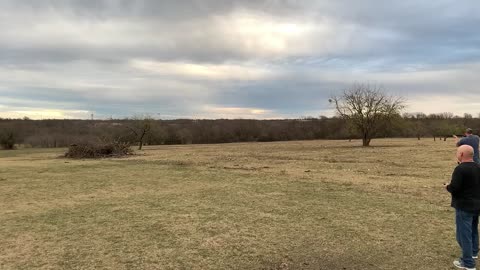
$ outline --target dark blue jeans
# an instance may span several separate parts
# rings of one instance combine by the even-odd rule
[[[475,267],[475,260],[471,257],[478,255],[479,249],[479,237],[478,233],[479,213],[475,213],[464,211],[460,209],[456,209],[456,237],[459,244],[462,250],[462,257],[461,259],[466,267],[473,268]]]

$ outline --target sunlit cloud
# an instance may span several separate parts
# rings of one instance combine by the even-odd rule
[[[40,109],[27,108],[18,110],[9,110],[9,108],[1,107],[0,105],[0,116],[3,118],[15,118],[15,119],[27,117],[34,120],[51,119],[85,119],[91,117],[91,112],[86,111],[64,110]]]
[[[459,95],[455,96],[447,95],[438,95],[434,96],[428,95],[419,95],[414,97],[409,100],[407,109],[411,112],[437,113],[448,112],[454,112],[456,115],[461,116],[466,113],[474,115],[476,117],[480,117],[480,100],[476,99],[476,95],[464,95],[466,96]]]
[[[265,55],[276,55],[274,54],[288,55],[305,52],[309,49],[311,45],[305,42],[305,39],[312,35],[314,31],[329,31],[322,25],[315,25],[311,23],[285,20],[271,16],[265,13],[254,13],[246,11],[239,11],[226,16],[219,16],[215,18],[215,22],[221,30],[226,40],[237,42],[238,46],[254,53],[259,53]]]
[[[216,115],[221,118],[237,118],[256,119],[260,118],[261,119],[265,119],[276,118],[273,110],[267,110],[259,108],[253,108],[231,107],[223,107],[219,106],[207,105],[202,108],[202,115]]]
[[[253,80],[266,78],[273,73],[267,69],[255,66],[227,64],[216,65],[212,64],[198,64],[190,63],[168,62],[160,62],[145,60],[132,60],[131,63],[132,67],[145,71],[161,75],[174,76],[179,76],[196,79],[219,80]]]

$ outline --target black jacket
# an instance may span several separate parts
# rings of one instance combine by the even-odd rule
[[[451,183],[447,186],[447,190],[451,193],[452,197],[452,201],[451,206],[457,209],[473,212],[480,211],[480,165],[473,162],[469,162],[465,163],[462,163],[456,167],[453,173]]]

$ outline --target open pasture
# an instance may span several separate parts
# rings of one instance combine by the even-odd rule
[[[129,158],[94,160],[70,160],[58,158],[65,149],[27,149],[0,152],[0,269],[450,269],[451,262],[460,253],[455,242],[453,210],[449,207],[450,197],[441,184],[448,181],[455,165],[453,141],[441,142],[430,139],[373,140],[371,148],[362,148],[359,141],[300,141],[290,142],[173,146],[151,146]]]

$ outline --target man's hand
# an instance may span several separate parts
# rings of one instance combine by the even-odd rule
[[[459,136],[453,135],[453,137],[455,140],[455,144],[457,144],[457,147],[460,140],[458,137]]]

